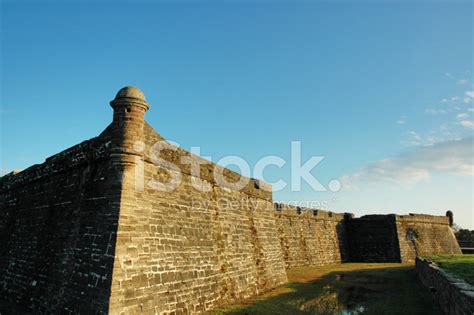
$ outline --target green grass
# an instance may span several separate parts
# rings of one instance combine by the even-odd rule
[[[426,257],[435,262],[442,268],[463,279],[472,285],[474,285],[474,254],[465,254],[451,255],[445,254],[447,255],[437,255]]]
[[[296,268],[288,271],[289,283],[252,299],[240,302],[208,313],[210,314],[346,314],[440,314],[439,310],[426,289],[418,282],[413,265],[405,264],[372,264],[351,263],[318,267]]]

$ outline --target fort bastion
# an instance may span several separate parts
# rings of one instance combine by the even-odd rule
[[[44,163],[5,175],[0,180],[0,295],[6,302],[25,307],[38,313],[185,314],[202,312],[236,300],[253,296],[287,282],[286,270],[293,267],[351,262],[411,262],[418,255],[461,252],[451,228],[453,216],[407,215],[372,215],[356,218],[352,215],[273,203],[270,184],[249,178],[243,188],[233,189],[242,176],[176,147],[163,145],[157,157],[154,145],[168,143],[143,118],[150,107],[141,91],[133,87],[124,87],[111,102],[114,120],[101,134],[46,159]],[[222,209],[217,201],[222,198],[237,201],[241,206],[237,209]],[[181,181],[171,190],[155,189],[172,178],[179,175]],[[205,210],[194,207],[196,202],[208,205]],[[199,177],[192,169],[199,164]],[[225,181],[215,180],[223,175]],[[196,190],[196,185],[206,186]]]

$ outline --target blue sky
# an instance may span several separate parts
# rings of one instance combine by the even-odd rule
[[[103,1],[3,1],[1,9],[1,173],[40,163],[47,157],[100,133],[112,120],[112,111],[108,104],[120,87],[133,84],[143,90],[151,106],[146,118],[165,138],[178,142],[184,149],[200,145],[202,154],[217,160],[229,154],[237,154],[252,164],[265,155],[274,154],[289,160],[292,139],[301,141],[304,160],[314,155],[326,157],[312,172],[325,186],[332,178],[341,180],[344,188],[338,192],[315,192],[306,185],[299,193],[287,189],[273,194],[276,201],[318,201],[335,211],[349,211],[358,214],[423,212],[441,215],[450,208],[461,226],[474,228],[473,171],[474,90],[473,85],[473,7],[471,1],[357,1],[316,2],[264,1],[191,2]],[[266,180],[289,179],[289,163],[282,168],[269,167],[265,173]]]

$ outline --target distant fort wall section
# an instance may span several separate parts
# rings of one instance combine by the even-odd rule
[[[356,262],[414,262],[417,255],[422,256],[444,253],[460,254],[461,251],[454,234],[450,226],[450,218],[447,216],[436,216],[419,214],[401,215],[389,214],[391,215],[369,215],[358,218],[353,218],[345,222],[348,247],[349,251],[349,260]]]
[[[425,256],[444,253],[461,254],[461,250],[451,227],[452,223],[452,217],[450,218],[448,210],[448,216],[434,216],[421,214],[397,215],[396,218],[397,233],[399,243],[401,262],[414,262],[417,256]]]
[[[37,313],[187,314],[210,310],[222,304],[253,296],[287,282],[286,270],[293,267],[322,265],[353,261],[412,261],[416,254],[455,253],[461,252],[450,227],[451,218],[420,215],[399,216],[393,215],[355,217],[350,215],[273,203],[270,185],[262,181],[247,178],[178,148],[171,147],[143,118],[149,107],[139,89],[128,87],[121,90],[111,104],[114,110],[114,121],[97,137],[75,146],[21,172],[0,177],[0,301],[0,309],[4,302],[24,307]],[[169,182],[175,174],[180,176],[180,182],[170,190],[157,189],[161,183]],[[157,143],[168,144],[157,155],[153,148]],[[234,185],[245,178],[246,186],[236,190]],[[227,181],[216,181],[216,172]],[[200,166],[198,175],[192,171],[196,165]]]
[[[344,222],[344,214],[335,213],[327,211],[304,208],[279,203],[275,203],[275,214],[278,227],[280,242],[283,253],[286,268],[305,266],[312,266],[340,263],[347,260],[346,254],[347,254],[346,234]]]
[[[395,222],[395,215],[368,215],[358,218],[353,218],[345,222],[349,255],[349,260],[356,262],[401,262],[398,240],[397,229]]]

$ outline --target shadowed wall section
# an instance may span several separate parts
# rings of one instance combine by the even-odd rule
[[[359,218],[354,218],[346,221],[347,242],[349,253],[349,260],[356,262],[414,262],[417,255],[430,255],[443,253],[448,254],[460,254],[461,251],[450,225],[450,219],[446,216],[437,216],[414,214],[400,216],[400,215],[391,214],[389,215],[370,215]]]
[[[400,261],[400,252],[398,243],[397,232],[395,221],[395,215],[368,215],[360,218],[354,218],[346,221],[346,225],[347,239],[349,256],[349,260],[355,262],[396,262]]]
[[[74,313],[94,311],[98,313],[107,313],[111,283],[111,272],[114,259],[115,243],[121,185],[116,172],[106,157],[108,138],[103,136],[82,143],[50,158],[43,164],[33,166],[17,174],[12,174],[2,177],[0,183],[0,241],[0,281],[1,299],[9,303],[34,310],[38,313],[55,313],[61,310]],[[9,307],[8,311],[15,313],[15,308]]]

